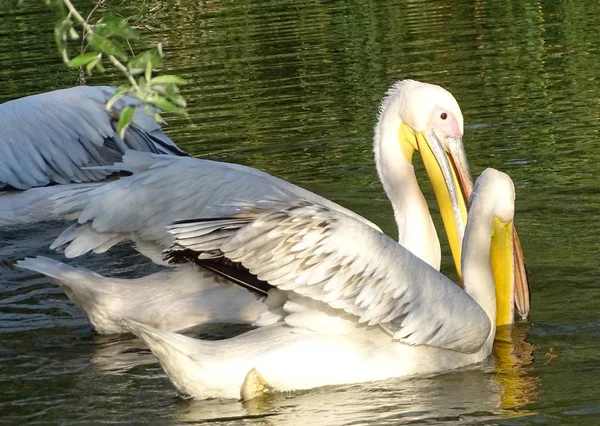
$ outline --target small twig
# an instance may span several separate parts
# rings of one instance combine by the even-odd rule
[[[90,21],[93,15],[100,6],[104,4],[105,0],[99,0],[95,5],[88,15],[86,19],[86,22]],[[80,50],[82,54],[83,52],[84,54],[85,48],[84,44],[88,34],[86,30],[84,28],[84,33],[82,38],[81,41],[81,46]]]
[[[89,37],[94,33],[93,28],[81,14],[76,10],[74,6],[70,0],[62,0],[65,5],[69,11],[70,16],[72,16],[75,20],[81,24],[84,29],[86,33],[85,38]],[[129,72],[126,66],[121,62],[113,55],[108,55],[108,58],[113,65],[126,76],[129,82],[134,90],[138,90],[139,88],[137,83],[134,78]]]
[[[135,53],[132,46],[131,45],[130,41],[128,39],[124,41],[126,42],[131,54],[134,56],[135,56]]]
[[[66,6],[69,11],[69,14],[75,18],[83,27],[88,33],[92,33],[93,29],[91,25],[87,22],[75,8],[71,2],[70,0],[62,0],[64,5]]]
[[[108,57],[112,64],[124,74],[127,78],[131,85],[133,89],[138,90],[139,88],[137,83],[134,78],[129,72],[125,65],[119,61],[116,57],[112,55],[108,55]]]
[[[100,6],[104,5],[105,1],[106,0],[99,0],[95,5],[88,15],[86,19],[86,21],[89,21],[95,12]]]

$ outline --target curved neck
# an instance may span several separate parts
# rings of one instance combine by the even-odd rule
[[[398,242],[404,247],[436,269],[440,270],[441,256],[439,240],[425,199],[419,187],[413,167],[403,152],[402,144],[410,144],[403,137],[401,130],[402,122],[398,116],[392,112],[394,108],[387,107],[382,113],[375,129],[374,148],[375,160],[379,177],[393,208],[396,222],[398,227]],[[413,148],[409,145],[405,145],[405,152],[412,152]]]
[[[462,269],[464,280],[464,290],[484,309],[492,324],[490,334],[484,346],[491,350],[496,330],[496,304],[495,283],[490,259],[491,249],[491,231],[493,212],[490,207],[490,203],[486,203],[485,197],[480,197],[473,202],[469,213],[463,243]]]

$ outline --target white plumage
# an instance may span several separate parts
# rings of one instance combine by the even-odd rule
[[[42,273],[53,279],[87,317],[99,334],[123,333],[121,318],[131,318],[161,329],[181,330],[201,323],[252,323],[264,309],[264,302],[262,298],[238,286],[234,286],[228,281],[193,265],[188,265],[155,273],[145,277],[133,279],[108,278],[83,268],[76,268],[46,257],[40,256],[19,261],[18,266]]]
[[[170,254],[175,257],[178,251],[187,249],[197,252],[217,252],[231,261],[240,263],[259,278],[284,291],[289,291],[353,315],[357,323],[367,326],[382,324],[393,338],[407,344],[436,346],[468,353],[480,347],[489,333],[490,323],[484,311],[459,287],[389,237],[344,214],[313,203],[301,202],[290,205],[277,202],[263,204],[230,219],[220,221],[190,222],[171,226],[171,233],[176,237]],[[465,322],[473,326],[464,329]]]
[[[53,214],[59,217],[77,218],[77,222],[68,229],[54,242],[52,247],[64,249],[67,257],[75,257],[91,251],[102,253],[121,240],[133,240],[140,251],[158,263],[162,263],[160,253],[173,242],[165,227],[176,220],[200,216],[211,217],[235,213],[240,209],[233,204],[240,200],[256,200],[273,197],[289,200],[305,198],[344,212],[365,222],[371,223],[356,214],[316,194],[256,169],[240,165],[193,158],[167,156],[129,151],[124,157],[123,162],[111,167],[110,170],[132,171],[133,175],[92,189],[75,189],[61,192],[53,197],[55,207]]]
[[[63,190],[49,197],[51,208],[49,216],[77,221],[58,237],[51,247],[63,250],[68,258],[91,252],[103,252],[122,240],[133,240],[138,250],[157,263],[163,263],[161,254],[173,241],[166,228],[173,221],[189,218],[226,216],[237,213],[243,203],[274,199],[290,203],[305,201],[343,214],[369,226],[379,235],[379,228],[364,218],[314,193],[250,167],[213,161],[128,151],[120,163],[102,168],[105,172],[126,171],[133,175],[102,185],[79,186]],[[375,130],[374,149],[377,168],[386,192],[392,203],[398,227],[399,243],[438,270],[441,257],[438,237],[411,164],[412,154],[418,147],[436,151],[435,160],[428,159],[426,164],[438,169],[451,170],[445,150],[446,139],[452,140],[460,158],[465,158],[461,142],[463,119],[457,103],[450,93],[438,86],[407,80],[395,83],[383,101],[378,123]],[[456,227],[455,235],[461,235],[464,223],[456,196],[461,192],[453,175],[443,175],[443,183],[433,187],[440,197],[452,197],[452,213],[444,218],[447,230]],[[90,303],[85,305],[88,317],[99,330],[123,330],[121,323],[122,312],[112,308],[112,304],[99,305]],[[162,315],[161,310],[173,312],[174,319],[168,328],[177,330],[190,323],[170,307],[174,300],[165,297],[164,304],[155,304],[156,316]],[[152,286],[162,286],[158,281],[148,279],[149,285],[137,287],[137,297],[143,300],[145,291],[151,296],[159,291]],[[45,263],[36,264],[36,260],[29,260],[26,267],[48,274]],[[95,324],[92,319],[99,316],[113,322],[110,326]],[[226,313],[228,301],[224,296],[219,305]],[[316,240],[305,239],[302,244],[308,247]],[[469,176],[466,163],[454,162],[467,168],[461,172]],[[248,316],[240,315],[238,322],[247,321]],[[103,311],[98,315],[89,312],[95,309]],[[273,315],[268,321],[275,321],[277,317]],[[440,122],[440,110],[445,119]],[[455,254],[461,255],[459,246]],[[222,319],[213,315],[215,321]]]
[[[74,257],[90,252],[104,252],[122,240],[133,240],[139,251],[157,263],[163,264],[162,251],[170,246],[173,237],[167,232],[167,225],[178,219],[199,216],[212,216],[232,214],[241,210],[233,204],[237,200],[276,197],[292,201],[304,197],[340,210],[374,227],[371,223],[352,212],[326,199],[290,183],[249,167],[200,159],[157,155],[130,151],[123,157],[123,162],[110,168],[133,172],[132,176],[101,185],[76,187],[68,189],[50,197],[55,206],[52,216],[78,219],[56,239],[51,247],[63,250],[67,257]],[[223,280],[208,270],[193,271],[188,269],[189,281],[175,282],[182,277],[173,272],[170,279],[162,281],[153,276],[142,278],[144,285],[132,285],[136,292],[129,292],[126,285],[128,281],[95,275],[85,270],[78,270],[78,288],[90,288],[88,292],[65,291],[84,313],[99,333],[114,333],[127,331],[120,321],[132,312],[140,312],[139,304],[151,299],[157,302],[145,304],[143,317],[135,315],[138,320],[170,317],[161,324],[163,329],[178,330],[197,324],[209,322],[228,322],[251,323],[257,320],[258,312],[254,307],[263,301],[240,287],[217,285]],[[65,289],[75,285],[74,281],[55,269],[49,269],[45,259],[33,258],[17,265],[49,276]],[[102,304],[93,296],[83,303],[81,298],[100,291],[104,296]],[[181,293],[176,289],[190,284],[189,292]],[[191,285],[193,274],[202,285]],[[215,283],[214,288],[207,293],[210,283]],[[73,297],[81,293],[79,301]],[[202,313],[208,308],[212,314]],[[179,309],[183,304],[190,309]]]
[[[226,229],[228,235],[206,249],[243,264],[252,272],[261,275],[280,291],[287,288],[287,300],[283,305],[284,320],[296,316],[295,320],[266,326],[233,338],[215,342],[203,341],[156,329],[135,321],[125,321],[131,330],[144,339],[178,389],[198,398],[221,397],[237,397],[250,385],[247,377],[259,377],[260,383],[277,390],[291,390],[440,372],[483,360],[491,353],[496,324],[495,282],[490,262],[493,219],[511,225],[514,212],[514,188],[509,176],[488,168],[477,181],[473,194],[471,212],[465,235],[463,256],[464,290],[386,236],[343,214],[311,203],[262,205],[231,218],[225,218],[215,226],[201,220],[173,226],[175,241],[171,254],[174,258],[180,250],[191,250]],[[338,322],[327,321],[322,329],[312,320],[312,316],[337,318]],[[330,255],[337,257],[335,272],[321,266]],[[302,245],[304,238],[313,239],[311,232],[320,234],[319,243]],[[505,261],[512,263],[512,245],[506,245]],[[512,225],[506,228],[506,235],[512,239]],[[362,279],[364,275],[375,279]]]

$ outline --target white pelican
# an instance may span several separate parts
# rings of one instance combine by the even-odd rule
[[[131,150],[178,155],[188,155],[181,150],[162,132],[159,124],[141,109],[137,110],[132,123],[122,140],[118,135],[116,127],[120,111],[127,105],[139,104],[137,100],[130,97],[122,98],[114,104],[110,111],[105,110],[105,105],[114,92],[115,88],[80,86],[26,97],[0,104],[0,226],[15,225],[50,219],[47,207],[43,202],[52,194],[65,189],[56,184],[96,182],[104,179],[113,172],[105,169],[86,169],[92,166],[106,166],[118,161],[127,150]],[[47,188],[21,191],[54,185]]]
[[[249,206],[239,214],[224,218],[187,220],[171,226],[175,241],[167,257],[180,262],[219,257],[238,263],[275,288],[269,291],[267,314],[283,316],[284,321],[262,327],[230,339],[218,341],[202,341],[171,332],[158,330],[138,322],[125,320],[128,328],[147,343],[178,390],[197,398],[252,398],[266,389],[295,390],[441,372],[481,361],[490,355],[496,330],[497,311],[513,309],[506,301],[513,299],[513,241],[514,187],[509,175],[487,168],[476,182],[463,243],[462,269],[464,276],[464,290],[390,238],[342,212],[307,201],[288,202],[268,201]]]
[[[161,252],[173,242],[165,227],[177,219],[231,215],[239,210],[231,203],[240,200],[259,200],[274,198],[289,202],[305,200],[342,212],[379,230],[376,226],[358,215],[316,194],[255,169],[239,165],[191,158],[180,158],[129,152],[124,157],[123,162],[107,169],[130,172],[134,174],[97,188],[69,190],[54,196],[54,216],[76,218],[78,222],[61,234],[51,247],[64,249],[68,258],[91,252],[103,252],[124,239],[133,239],[138,250],[158,263],[162,262]],[[399,243],[438,270],[441,257],[438,237],[411,163],[414,151],[419,149],[434,188],[456,264],[460,265],[460,245],[466,217],[464,194],[470,192],[470,175],[462,145],[463,119],[459,106],[451,94],[439,86],[407,80],[396,83],[388,92],[382,104],[374,139],[375,162],[385,190],[393,206],[399,234]],[[100,333],[124,331],[120,319],[128,317],[162,328],[180,329],[197,324],[201,315],[192,312],[206,308],[202,298],[214,281],[214,276],[200,275],[189,266],[185,271],[165,273],[161,276],[172,285],[186,275],[186,309],[172,307],[180,287],[175,287],[170,295],[155,275],[129,282],[122,280],[115,286],[114,280],[96,275],[86,283],[82,276],[89,272],[79,270],[78,274],[54,261],[29,259],[20,265],[53,277],[85,313]],[[240,299],[247,301],[249,308],[238,312],[237,322],[254,322],[257,299],[234,286]],[[225,296],[205,321],[230,321],[237,315]],[[231,277],[236,272],[208,262],[202,266]],[[511,323],[514,316],[509,313],[502,323]],[[153,310],[145,305],[145,300],[152,300]],[[166,310],[172,314],[168,322],[165,317]],[[195,290],[188,286],[196,282]]]

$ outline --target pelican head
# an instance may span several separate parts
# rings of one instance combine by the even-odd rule
[[[488,261],[491,267],[493,291],[494,297],[489,293],[475,297],[491,318],[495,317],[497,326],[511,323],[514,317],[515,285],[513,226],[515,199],[515,191],[513,183],[508,175],[497,170],[488,168],[482,172],[476,183],[469,202],[469,215],[466,234],[470,232],[474,234],[471,239],[467,238],[463,241],[463,259],[462,268],[465,278],[465,284],[469,281],[469,285],[477,287],[486,279],[482,274],[481,265]],[[479,239],[489,242],[489,249],[483,249],[480,243],[474,240]],[[475,242],[476,246],[469,247],[470,242]],[[485,236],[481,237],[481,232],[485,232]],[[481,301],[482,297],[488,301]],[[488,252],[490,259],[486,258]]]
[[[375,132],[375,154],[378,171],[387,193],[394,206],[397,222],[400,218],[398,213],[407,210],[402,204],[415,203],[421,206],[422,216],[429,215],[422,193],[406,193],[406,188],[417,185],[412,162],[414,151],[420,153],[437,200],[458,275],[462,281],[461,249],[467,218],[467,201],[471,195],[473,184],[462,140],[464,125],[463,116],[457,101],[450,92],[439,86],[411,80],[403,80],[395,83],[389,90],[381,105],[379,119]],[[425,253],[428,248],[407,240],[407,248],[438,269],[441,256],[439,252],[439,241],[435,235],[438,248],[433,250],[433,244],[428,244],[434,255]],[[517,295],[522,297],[516,302],[518,306],[528,304],[529,294],[526,277],[517,278],[518,288]],[[432,222],[426,229],[423,238],[435,233]],[[523,262],[519,243],[515,260]],[[402,231],[399,224],[400,243],[405,244],[402,238]],[[403,217],[411,220],[411,227],[417,214],[410,218]],[[519,272],[525,274],[524,267]]]
[[[439,86],[410,80],[403,80],[394,84],[388,92],[381,106],[380,118],[376,131],[376,160],[384,186],[393,187],[396,182],[403,186],[408,186],[408,180],[414,176],[412,165],[413,153],[417,151],[421,154],[426,170],[432,184],[440,210],[457,270],[460,274],[461,245],[466,221],[466,200],[464,188],[470,193],[470,185],[471,179],[462,142],[463,128],[463,118],[459,105],[451,93]],[[414,202],[404,196],[401,203]],[[433,266],[439,268],[439,262],[437,258]],[[387,188],[388,195],[396,190]],[[422,257],[423,253],[414,253]]]

